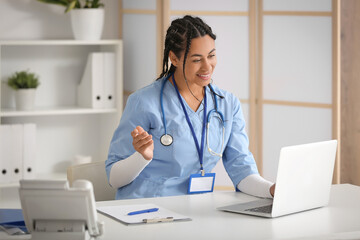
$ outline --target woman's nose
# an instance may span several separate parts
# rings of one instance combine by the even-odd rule
[[[206,58],[203,62],[202,67],[203,70],[210,70],[212,68],[211,65],[210,61],[207,59]]]

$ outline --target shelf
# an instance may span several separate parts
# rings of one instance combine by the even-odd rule
[[[41,108],[39,107],[34,110],[28,111],[18,111],[15,109],[1,109],[1,113],[0,116],[3,117],[18,117],[39,116],[43,116],[64,115],[69,115],[90,114],[95,114],[112,113],[116,113],[118,109],[112,108],[114,109],[100,109],[84,108],[80,108],[75,106],[73,107],[45,107]]]
[[[65,173],[38,173],[34,179],[46,180],[67,180],[67,174]],[[8,188],[19,187],[20,185],[19,181],[15,181],[17,182],[4,183],[0,183],[0,190],[3,188]]]
[[[39,45],[43,46],[48,45],[60,46],[69,45],[115,45],[121,43],[121,40],[116,39],[112,40],[108,40],[88,41],[73,40],[69,40],[63,39],[65,40],[2,40],[0,41],[0,45],[7,46],[30,46]]]

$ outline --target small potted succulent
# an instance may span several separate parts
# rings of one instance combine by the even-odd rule
[[[35,73],[32,73],[28,71],[19,71],[21,72],[16,72],[11,76],[9,77],[8,82],[8,86],[15,90],[16,109],[19,110],[31,110],[34,108],[36,88],[40,85],[39,78]]]
[[[71,21],[73,33],[76,40],[100,40],[102,34],[104,23],[105,12],[104,11],[104,4],[99,0],[37,0],[40,2],[60,5],[65,7],[65,13],[70,12]]]

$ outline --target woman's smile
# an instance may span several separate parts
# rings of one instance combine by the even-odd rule
[[[211,79],[211,74],[196,74],[197,76],[198,77],[202,79],[203,80],[207,81]]]

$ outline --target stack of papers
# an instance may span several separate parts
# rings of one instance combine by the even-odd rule
[[[97,209],[99,212],[104,214],[127,225],[130,224],[156,223],[160,222],[181,221],[188,221],[192,219],[183,215],[178,214],[174,212],[158,206],[154,204],[142,204],[140,205],[128,205],[110,206],[98,207]],[[128,213],[136,211],[142,211],[148,209],[153,209],[158,207],[158,211],[149,212],[145,212],[140,214],[128,215]]]

